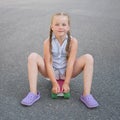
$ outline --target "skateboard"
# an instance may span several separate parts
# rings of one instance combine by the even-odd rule
[[[51,97],[54,99],[57,99],[58,97],[62,97],[66,99],[69,99],[70,97],[70,92],[66,93],[63,93],[62,88],[62,84],[63,86],[64,80],[62,79],[61,79],[57,80],[57,81],[60,87],[60,93],[56,94],[55,93],[51,93]]]

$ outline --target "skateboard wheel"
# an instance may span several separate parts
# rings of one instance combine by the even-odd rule
[[[57,99],[58,98],[57,94],[53,93],[51,95],[52,99]]]
[[[70,92],[68,93],[64,93],[64,97],[65,99],[69,99],[70,97]]]

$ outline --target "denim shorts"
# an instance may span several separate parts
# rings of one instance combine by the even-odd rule
[[[60,79],[65,79],[65,73],[66,69],[65,68],[59,69],[53,68],[54,70],[55,77],[57,80]]]
[[[66,69],[65,68],[59,69],[53,68],[54,70],[54,72],[56,80],[63,79],[64,80],[65,79],[65,75]],[[51,80],[49,78],[45,77],[46,80]]]

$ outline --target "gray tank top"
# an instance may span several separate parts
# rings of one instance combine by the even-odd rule
[[[52,37],[52,54],[53,68],[56,69],[66,69],[66,48],[68,37],[67,35],[65,39],[62,44],[61,46],[60,44],[56,38],[54,34]]]

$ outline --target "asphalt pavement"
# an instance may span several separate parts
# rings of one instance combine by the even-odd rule
[[[120,0],[77,0],[76,1],[72,0],[50,0],[52,1],[44,0],[0,0],[0,120],[120,120],[120,11]],[[82,93],[83,89],[83,82],[82,73],[73,80],[72,80],[70,85],[71,89],[71,98],[67,100],[63,99],[59,99],[55,100],[51,99],[51,86],[50,82],[46,80],[40,74],[38,77],[38,89],[41,93],[41,99],[32,106],[30,107],[23,107],[20,103],[23,98],[29,91],[28,79],[27,74],[27,59],[28,55],[32,52],[36,52],[43,55],[43,42],[49,35],[49,28],[51,15],[57,12],[65,12],[69,14],[71,18],[71,34],[78,39],[79,48],[78,51],[78,56],[88,53],[92,54],[95,60],[93,81],[92,88],[92,95],[96,98],[100,105],[98,108],[92,110],[87,108],[80,102],[79,98]]]

